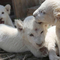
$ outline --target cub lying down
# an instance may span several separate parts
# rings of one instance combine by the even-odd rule
[[[26,20],[24,21],[25,24],[20,24],[19,21],[16,21],[17,22],[16,25],[17,25],[18,29],[20,31],[21,28],[23,32],[25,33],[26,36],[24,36],[24,41],[26,45],[29,49],[36,57],[44,57],[47,56],[49,54],[49,58],[50,60],[55,60],[56,59],[57,60],[57,59],[60,59],[60,58],[57,56],[58,55],[58,48],[56,43],[56,40],[52,38],[55,37],[55,34],[54,34],[55,30],[53,28],[52,29],[50,28],[48,29],[47,34],[46,33],[47,28],[46,28],[46,23],[43,28],[43,25],[44,23],[41,22],[38,23],[38,22],[34,22],[34,24],[35,24],[34,26],[36,27],[32,29],[33,26],[32,23],[30,21],[32,20],[33,21],[33,19],[28,20],[30,17],[26,18]],[[42,29],[44,32],[41,32],[41,30],[39,30],[39,29]],[[21,25],[24,25],[24,27],[21,26]],[[41,44],[41,40],[43,43]],[[26,24],[26,22],[29,22]],[[41,26],[38,26],[38,24]],[[27,27],[29,30],[27,30]],[[38,28],[38,30],[35,29]],[[46,35],[46,37],[43,36]],[[36,23],[37,23],[37,26]],[[22,27],[20,28],[20,27]],[[37,44],[35,45],[35,44]],[[35,25],[36,25],[36,26]],[[30,26],[30,27],[29,27]],[[31,26],[32,26],[32,27]],[[38,26],[38,27],[37,27]],[[45,28],[45,29],[44,29]],[[45,30],[46,29],[46,30]],[[53,31],[52,30],[53,30]],[[43,38],[43,39],[42,39]],[[37,46],[36,46],[37,45]]]
[[[48,49],[49,51],[49,58],[51,59],[50,55],[51,57],[52,55],[55,59],[55,57],[58,58],[60,58],[55,55],[56,53],[55,51],[55,54],[50,51],[54,51],[53,52],[56,50],[59,50],[55,48],[55,44],[54,40],[52,43],[51,41],[51,45],[50,45],[49,41],[50,43],[50,40],[45,40],[45,37],[47,29],[47,25],[41,22],[38,23],[37,21],[36,23],[33,16],[27,17],[24,22],[17,20],[15,21],[16,27],[17,25],[18,30],[15,28],[2,24],[0,24],[0,32],[1,30],[0,37],[0,48],[4,49],[5,51],[12,52],[20,52],[31,51],[32,52],[34,56],[39,57],[44,57],[48,55]],[[54,47],[54,49],[50,48],[49,47],[49,46],[53,47],[52,46]],[[42,32],[43,29],[44,32]],[[47,46],[48,48],[46,48]],[[49,43],[46,43],[47,42]]]
[[[31,51],[33,53],[33,55],[35,55],[36,57],[45,57],[48,53],[46,48],[44,48],[44,51],[41,52],[42,49],[41,49],[42,47],[41,45],[44,43],[44,38],[45,38],[46,30],[47,30],[47,25],[41,22],[40,23],[35,22],[34,17],[33,16],[27,17],[23,23],[22,21],[18,20],[15,21],[15,24],[16,24],[17,28],[14,28],[6,25],[8,25],[0,24],[0,31],[1,33],[0,33],[0,48],[4,49],[5,51],[8,51],[8,52],[25,52],[25,51]],[[45,56],[44,54],[46,52]],[[18,28],[18,30],[17,29]],[[46,51],[44,52],[44,51]]]
[[[20,32],[16,29],[18,28],[14,28],[3,24],[0,24],[0,48],[1,48],[8,52],[21,52],[28,51],[28,50],[24,43],[22,35],[22,32],[18,33]]]
[[[42,47],[43,44],[44,44],[45,41],[45,36],[47,31],[47,27],[48,27],[48,25],[44,23],[40,22],[39,23],[35,21],[35,18],[33,16],[30,16],[25,19],[24,22],[23,22],[24,24],[22,24],[24,26],[22,27],[22,31],[26,31],[24,32],[25,34],[24,35],[27,35],[24,37],[24,41],[25,41],[26,45],[29,49],[36,57],[44,57],[47,56],[48,53],[46,47]],[[18,27],[21,27],[18,25]],[[34,44],[34,43],[36,43]],[[35,45],[35,44],[37,44]],[[36,46],[37,45],[37,46]]]

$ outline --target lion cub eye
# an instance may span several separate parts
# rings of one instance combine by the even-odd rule
[[[34,35],[32,34],[29,35],[32,37],[34,37]]]
[[[41,13],[46,14],[46,12],[41,11]]]
[[[46,12],[43,12],[43,14],[46,14]]]
[[[4,14],[4,12],[1,13]]]
[[[42,13],[42,11],[39,12]]]

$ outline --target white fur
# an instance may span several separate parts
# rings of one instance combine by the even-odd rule
[[[18,31],[17,28],[13,28],[14,26],[10,17],[9,17],[9,14],[10,14],[10,9],[11,9],[11,6],[8,4],[5,6],[0,5],[0,20],[2,18],[2,21],[4,21],[4,24],[6,24],[6,25],[4,25],[2,24],[2,25],[0,25],[0,48],[4,49],[5,51],[8,51],[8,52],[25,52],[25,51],[28,51],[28,48],[25,45],[23,41],[23,37],[22,37],[22,34],[19,34],[19,32]],[[1,13],[4,12],[4,14]],[[7,25],[9,25],[8,27]],[[11,26],[11,27],[10,27]]]
[[[20,28],[21,26],[24,32],[23,36],[24,34],[24,41],[29,50],[34,54],[32,55],[35,55],[37,57],[43,57],[47,56],[48,52],[48,50],[46,55],[43,55],[41,51],[38,50],[42,47],[40,47],[36,44],[42,44],[40,43],[45,42],[45,37],[47,30],[47,26],[44,26],[47,24],[41,23],[43,24],[38,24],[38,22],[35,22],[35,18],[32,16],[30,16],[26,18],[25,19],[23,23],[23,28],[21,25],[21,23],[20,25],[18,20],[15,22],[17,22],[17,26],[19,29],[19,26]],[[30,36],[30,34],[33,34],[35,36]],[[35,31],[36,27],[38,30],[39,31]],[[41,34],[41,31],[43,31],[45,32]]]
[[[52,25],[56,25],[56,27],[55,28],[51,29],[53,32],[50,34],[52,38],[52,40],[54,40],[55,41],[55,39],[58,45],[58,49],[59,49],[59,55],[60,55],[60,0],[45,0],[41,5],[33,14],[35,16],[36,19],[36,21],[40,22],[39,21],[45,22],[44,22]],[[53,56],[50,56],[50,58],[51,60],[58,60],[58,58],[54,57],[54,55],[56,56],[56,53],[55,52]],[[54,45],[52,45],[52,48]],[[53,54],[52,51],[51,54]],[[50,46],[51,46],[51,43]],[[53,31],[53,30],[55,30]],[[50,40],[50,38],[49,39]],[[54,50],[54,51],[56,51]],[[41,12],[42,11],[42,12]],[[55,32],[54,32],[55,31]]]
[[[56,17],[57,13],[56,9],[57,10],[59,11],[60,7],[60,0],[45,0],[41,5],[33,14],[35,16],[36,20],[37,21],[41,21],[49,24],[52,24],[52,21],[54,26],[55,22],[54,24]],[[49,23],[48,22],[49,20]]]
[[[21,20],[16,20],[15,23],[17,27],[17,28],[14,28],[6,25],[0,24],[0,33],[1,31],[0,36],[0,48],[4,49],[5,51],[12,52],[21,52],[30,51],[35,55],[33,56],[39,57],[43,57],[47,56],[48,52],[48,50],[46,55],[43,55],[39,49],[42,48],[37,45],[38,44],[42,44],[40,43],[45,42],[45,37],[47,30],[47,26],[45,26],[46,24],[45,23],[39,24],[37,23],[39,22],[35,22],[35,18],[32,16],[30,16],[28,17],[23,21],[25,22],[19,21]],[[38,30],[39,31],[35,31],[36,27]],[[34,37],[29,35],[32,34],[34,35]],[[41,34],[41,31],[43,31],[45,32]],[[19,29],[24,29],[22,30]],[[18,28],[18,30],[16,29]]]
[[[56,48],[56,43],[58,45],[57,42],[56,38],[57,40],[56,31],[56,26],[54,26],[49,28],[45,38],[45,42],[44,47],[45,45],[48,49],[49,53],[49,59],[52,60],[56,60],[60,59],[60,57],[56,56],[60,53],[59,52],[58,46]]]
[[[11,19],[9,15],[10,13],[11,6],[8,4],[5,6],[0,5],[0,19],[2,18],[2,22],[3,20],[4,22],[4,24],[14,27],[14,26]],[[1,13],[4,12],[4,14]],[[0,20],[0,21],[1,21],[1,20]]]
[[[0,24],[0,48],[4,49],[5,51],[12,52],[21,52],[28,51],[28,50],[25,45],[22,37],[22,33],[18,32],[19,31],[15,28],[2,24]]]

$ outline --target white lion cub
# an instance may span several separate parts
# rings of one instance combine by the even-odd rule
[[[53,26],[49,28],[46,35],[45,39],[45,43],[44,46],[46,46],[49,52],[49,59],[52,60],[56,60],[60,59],[59,55],[58,57],[59,53],[59,50],[58,45],[56,39],[56,32],[55,34],[56,30],[56,26]]]
[[[51,39],[52,41],[56,41],[57,42],[58,48],[59,49],[58,53],[59,52],[59,55],[60,55],[60,0],[45,0],[41,5],[33,14],[36,19],[35,19],[37,22],[41,21],[41,22],[44,22],[52,25],[56,25],[55,27],[51,29],[53,32],[51,33],[51,38],[53,38]],[[56,53],[53,55],[53,56],[50,55],[50,57],[53,58],[51,60],[55,60],[55,59],[58,60],[58,59],[56,59],[56,57],[54,57],[54,55],[56,55]],[[53,47],[54,45],[52,45],[50,44],[51,47]],[[54,54],[52,52],[50,54]],[[54,29],[55,29],[55,30]],[[54,30],[54,31],[53,30]],[[49,39],[50,40],[50,39]],[[55,51],[55,50],[54,50]]]
[[[8,4],[6,6],[0,5],[0,24],[2,24],[2,23],[10,26],[14,27],[14,26],[11,19],[9,15],[10,13],[11,6]]]
[[[35,55],[36,57],[46,57],[47,55],[49,55],[49,58],[50,60],[57,60],[58,59],[60,59],[57,55],[58,54],[58,48],[56,44],[56,40],[53,39],[54,36],[55,36],[55,33],[54,32],[56,31],[53,28],[55,27],[51,28],[48,29],[48,31],[47,30],[46,24],[41,22],[36,22],[35,19],[33,16],[30,16],[26,18],[24,22],[20,24],[20,22],[18,20],[16,21],[16,25],[19,31],[22,29],[22,32],[24,32],[24,34],[23,34],[24,36],[23,37],[24,39],[23,39],[26,46],[29,48],[30,51],[33,53],[33,55]],[[50,30],[53,29],[53,31]],[[46,34],[46,33],[48,33]],[[51,34],[53,34],[51,35]],[[42,31],[43,31],[43,32]],[[46,31],[47,31],[47,32]],[[52,36],[53,35],[53,36]]]
[[[25,44],[28,48],[33,54],[34,56],[39,57],[44,57],[48,55],[48,51],[46,47],[43,46],[43,45],[45,41],[45,37],[47,30],[47,25],[45,23],[39,22],[39,23],[34,20],[36,19],[32,16],[30,16],[26,18],[25,19],[23,23],[20,23],[17,19],[16,21],[16,25],[19,31],[22,30],[23,33],[24,31],[23,35],[24,35],[23,39],[24,37],[23,41],[24,39]]]
[[[25,46],[22,34],[22,31],[20,29],[21,32],[18,31],[17,28],[12,27],[2,24],[0,24],[0,48],[1,48],[6,51],[9,52],[23,52],[28,51],[28,48]]]
[[[2,24],[0,24],[0,48],[4,49],[5,51],[12,52],[21,52],[30,51],[37,57],[43,57],[47,56],[48,52],[46,48],[47,47],[44,47],[42,46],[45,40],[44,41],[46,33],[47,29],[47,28],[46,24],[45,24],[41,22],[37,23],[39,22],[36,22],[33,16],[30,16],[26,18],[24,22],[20,21],[21,20],[16,20],[15,24],[17,25],[17,28],[12,27]],[[18,31],[17,29],[18,27]]]

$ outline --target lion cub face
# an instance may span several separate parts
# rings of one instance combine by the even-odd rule
[[[11,6],[8,4],[5,6],[0,5],[0,24],[5,23],[6,23],[9,17]]]
[[[54,25],[54,24],[58,24],[58,22],[60,22],[59,18],[60,20],[60,2],[59,4],[60,1],[58,0],[45,0],[41,5],[33,14],[36,19],[37,22],[41,21],[42,22],[46,22],[46,23]]]

